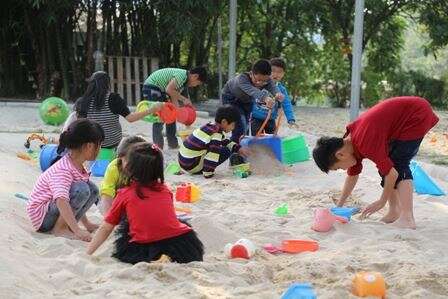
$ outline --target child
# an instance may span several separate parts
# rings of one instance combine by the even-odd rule
[[[95,121],[99,123],[103,129],[105,134],[105,139],[102,145],[103,148],[116,148],[120,142],[122,137],[122,129],[119,120],[120,115],[125,118],[128,122],[134,122],[148,115],[159,111],[163,105],[162,104],[156,105],[150,109],[145,111],[131,113],[125,100],[115,93],[111,93],[110,88],[110,79],[108,73],[99,71],[92,74],[88,82],[87,90],[84,94],[75,104],[75,109],[78,118],[84,117]]]
[[[31,220],[34,229],[40,232],[50,232],[55,235],[78,239],[89,242],[91,238],[89,232],[93,232],[98,226],[90,222],[85,215],[87,211],[98,199],[98,189],[89,179],[89,174],[83,166],[84,161],[94,160],[99,151],[101,143],[104,139],[104,133],[99,123],[86,119],[81,119],[73,122],[60,136],[59,141],[61,145],[68,149],[67,153],[41,175],[36,182],[27,205],[27,213]],[[78,225],[79,219],[87,230],[82,230]]]
[[[128,185],[129,179],[127,175],[123,171],[126,164],[126,159],[125,157],[129,149],[133,144],[147,141],[141,137],[137,136],[131,136],[123,139],[120,143],[117,148],[117,158],[110,162],[106,170],[103,181],[102,181],[100,186],[101,204],[102,208],[101,211],[103,215],[107,213],[111,206],[117,190],[123,187]]]
[[[276,84],[279,91],[283,94],[284,98],[282,102],[276,102],[273,107],[271,111],[271,116],[264,129],[265,133],[272,134],[274,133],[276,126],[276,121],[278,114],[278,109],[281,107],[287,119],[288,124],[291,126],[295,126],[295,121],[294,114],[291,102],[286,88],[281,82],[281,81],[285,74],[286,65],[283,59],[279,58],[274,58],[269,61],[272,69],[271,79],[272,78]],[[254,106],[252,111],[251,128],[252,134],[254,137],[259,130],[266,118],[268,113],[268,109],[254,102]]]
[[[433,112],[429,103],[423,98],[408,96],[388,99],[377,104],[347,126],[347,130],[343,138],[331,137],[323,137],[318,140],[313,152],[314,161],[323,172],[340,169],[347,170],[348,175],[345,181],[341,197],[336,205],[342,206],[356,185],[358,177],[362,170],[362,160],[366,158],[372,160],[376,165],[382,178],[381,184],[384,188],[380,199],[369,205],[362,213],[364,217],[368,216],[381,209],[388,201],[389,205],[388,214],[381,219],[387,223],[395,223],[397,227],[416,229],[413,213],[412,183],[413,179],[409,165],[411,160],[417,153],[421,142],[426,133],[438,123],[438,118]]]
[[[280,101],[283,100],[283,96],[279,91],[275,83],[271,78],[271,66],[268,60],[262,59],[254,63],[251,72],[243,73],[229,80],[224,86],[222,96],[223,104],[229,104],[234,106],[238,109],[240,116],[232,132],[231,140],[239,144],[240,137],[246,134],[249,119],[253,106],[254,102],[272,108],[274,100],[269,94],[275,95],[275,99]]]
[[[188,71],[187,70],[176,68],[168,68],[160,69],[152,73],[145,81],[142,90],[143,96],[145,100],[162,102],[171,101],[174,105],[179,106],[179,101],[182,101],[184,105],[188,104],[192,105],[190,99],[181,95],[181,92],[188,87],[196,87],[206,82],[207,78],[207,70],[203,67],[196,67]],[[178,142],[176,134],[176,122],[166,125],[166,132],[169,148],[174,149],[178,149]],[[164,139],[162,133],[163,127],[163,123],[153,123],[153,142],[163,149],[164,143]]]
[[[218,108],[216,112],[214,124],[209,123],[197,129],[185,140],[181,146],[178,156],[179,163],[182,169],[192,174],[198,174],[202,173],[205,178],[209,178],[213,177],[215,168],[229,158],[232,152],[242,154],[240,155],[245,156],[249,153],[236,143],[224,138],[224,132],[228,133],[234,129],[236,123],[240,118],[239,111],[233,106],[229,105],[225,105]]]
[[[109,236],[115,226],[121,222],[117,235],[113,256],[123,262],[134,264],[140,262],[148,262],[157,260],[163,255],[168,256],[173,262],[186,263],[193,261],[203,261],[203,245],[194,232],[190,227],[178,221],[173,204],[173,195],[169,189],[164,183],[162,152],[156,145],[144,142],[136,144],[131,147],[126,157],[127,163],[125,168],[131,180],[130,186],[119,190],[113,203],[101,226],[88,247],[87,254],[91,255]]]

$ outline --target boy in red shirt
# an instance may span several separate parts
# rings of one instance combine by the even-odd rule
[[[342,206],[355,187],[359,176],[362,170],[362,161],[365,157],[375,163],[382,178],[383,191],[380,199],[371,204],[363,210],[362,216],[367,217],[384,207],[387,201],[389,205],[389,211],[381,220],[386,223],[394,223],[397,227],[416,229],[413,213],[413,198],[412,175],[409,165],[412,158],[417,154],[421,142],[426,133],[437,124],[438,118],[434,113],[429,103],[423,98],[408,96],[392,98],[382,101],[363,114],[356,120],[348,125],[344,138],[330,137],[323,137],[318,140],[313,152],[313,157],[318,167],[324,172],[341,169],[346,170],[348,175],[343,186],[342,193],[337,205]]]

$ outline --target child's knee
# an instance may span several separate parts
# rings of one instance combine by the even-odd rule
[[[80,181],[72,184],[70,192],[70,195],[73,196],[85,198],[89,198],[91,193],[91,190],[89,184],[85,182],[81,181]]]

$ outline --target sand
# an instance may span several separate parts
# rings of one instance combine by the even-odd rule
[[[331,198],[338,193],[344,178],[343,173],[321,174],[311,161],[300,163],[290,167],[276,165],[274,160],[252,159],[258,168],[250,178],[242,179],[234,176],[226,164],[219,167],[214,178],[208,180],[195,176],[168,176],[167,180],[171,186],[186,182],[193,182],[201,188],[203,195],[199,202],[187,206],[193,210],[191,223],[206,246],[205,262],[182,265],[172,263],[127,265],[110,258],[112,242],[111,237],[91,258],[85,254],[86,243],[33,232],[25,213],[25,202],[13,195],[18,192],[28,194],[40,172],[36,164],[16,158],[16,151],[22,151],[26,133],[40,128],[49,133],[56,128],[41,125],[34,108],[12,107],[0,107],[0,111],[3,117],[0,121],[0,216],[2,220],[0,246],[0,298],[197,298],[278,298],[292,282],[311,282],[320,298],[355,298],[350,292],[351,279],[356,271],[380,271],[386,280],[388,298],[448,298],[448,210],[447,197],[415,196],[415,212],[418,229],[414,231],[397,229],[379,222],[380,212],[364,222],[355,217],[349,224],[336,224],[334,229],[327,233],[318,233],[310,230],[314,208],[332,206]],[[246,237],[260,247],[267,243],[278,243],[287,238],[312,239],[319,242],[320,250],[312,253],[272,255],[261,250],[250,260],[229,260],[223,253],[224,244]],[[299,113],[299,122],[309,144],[314,144],[317,135],[343,131],[344,117],[340,110],[302,109]],[[364,206],[378,198],[380,190],[378,177],[374,166],[368,163],[350,202]],[[442,187],[448,190],[448,173],[445,167],[423,163],[423,167],[432,175]],[[123,125],[125,133],[142,134],[149,138],[150,126],[143,122]],[[273,210],[282,203],[288,203],[289,214],[278,218]],[[321,119],[330,112],[335,114],[333,125],[321,125]],[[102,220],[97,209],[92,208],[87,215],[98,224]],[[166,162],[175,161],[176,151],[166,151]],[[298,131],[284,128],[280,133],[286,136]],[[200,119],[199,123],[205,123],[208,119]]]

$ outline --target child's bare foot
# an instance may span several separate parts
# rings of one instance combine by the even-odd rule
[[[76,237],[72,231],[70,229],[66,228],[61,228],[63,229],[54,229],[52,230],[52,234],[58,237],[62,237],[70,239],[76,239]]]
[[[89,233],[91,233],[98,229],[99,227],[99,225],[93,223],[87,220],[88,221],[82,221],[83,225]]]
[[[168,256],[164,254],[162,254],[160,258],[157,260],[152,262],[155,263],[169,263],[171,262],[171,258]]]
[[[397,210],[389,210],[387,214],[379,220],[385,223],[392,223],[396,221],[399,217],[400,216],[400,212]]]
[[[391,224],[394,226],[400,228],[404,228],[416,230],[416,226],[414,218],[402,217],[400,217],[400,218]]]

